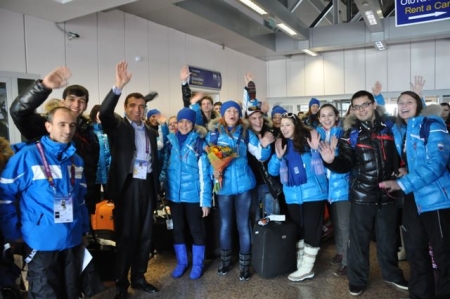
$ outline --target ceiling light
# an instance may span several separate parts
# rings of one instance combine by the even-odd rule
[[[307,54],[311,56],[315,57],[319,55],[317,52],[307,49],[303,49],[302,51]]]
[[[297,35],[297,32],[293,30],[293,29],[289,27],[285,24],[284,23],[280,23],[276,25],[277,27],[288,34],[292,36]]]
[[[381,51],[386,49],[386,45],[384,41],[375,41],[374,44],[377,49]]]
[[[241,0],[239,1],[246,5],[250,8],[255,11],[261,15],[264,15],[269,14],[266,11],[259,6],[253,2],[249,0]]]
[[[376,25],[377,23],[377,21],[374,14],[372,10],[369,10],[365,12],[365,14],[370,25]]]

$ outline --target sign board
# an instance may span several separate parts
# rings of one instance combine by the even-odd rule
[[[189,85],[196,86],[202,88],[220,90],[222,84],[221,73],[219,72],[198,68],[199,67],[189,66],[189,72],[191,73],[189,81]]]
[[[450,2],[447,0],[442,1],[440,0],[396,0],[395,3],[396,25],[397,27],[417,24],[438,21],[448,19],[450,19]]]

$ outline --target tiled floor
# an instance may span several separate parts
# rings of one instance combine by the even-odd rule
[[[348,291],[347,279],[335,277],[332,272],[336,269],[327,262],[334,256],[333,240],[323,243],[315,268],[315,277],[311,280],[293,283],[288,280],[286,275],[270,279],[264,279],[255,273],[249,281],[243,282],[238,279],[239,273],[237,261],[235,261],[232,271],[225,276],[218,276],[216,273],[220,258],[206,261],[206,269],[202,278],[195,281],[189,279],[189,271],[180,279],[173,279],[170,275],[175,265],[175,255],[171,252],[162,252],[150,260],[146,277],[148,281],[160,289],[160,293],[150,295],[142,292],[129,289],[130,298],[162,298],[167,299],[174,298],[199,299],[203,298],[226,299],[252,299],[278,298],[289,299],[299,298],[308,299],[353,298]],[[375,243],[371,243],[371,268],[369,284],[365,292],[357,298],[368,299],[390,299],[407,298],[409,293],[397,289],[383,282],[376,258],[375,249]],[[97,299],[114,298],[115,288],[111,287],[95,297]],[[406,280],[409,276],[409,267],[407,261],[399,262],[400,268],[404,271]]]

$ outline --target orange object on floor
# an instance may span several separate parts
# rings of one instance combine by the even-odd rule
[[[113,216],[114,204],[112,201],[108,200],[104,200],[96,204],[96,207],[95,214],[91,216],[91,221],[93,230],[110,230],[114,231],[114,225]]]

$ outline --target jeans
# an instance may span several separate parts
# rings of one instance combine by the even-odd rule
[[[273,214],[277,215],[280,213],[280,209],[279,205],[278,200],[273,198],[272,194],[269,191],[267,184],[257,185],[251,192],[252,194],[251,213],[250,220],[252,225],[257,222],[261,218],[260,205],[263,204],[262,217],[264,217]]]
[[[220,246],[222,251],[228,251],[232,249],[232,237],[233,221],[236,222],[239,238],[240,254],[250,254],[251,248],[251,238],[249,220],[251,197],[251,192],[250,190],[243,193],[234,195],[218,195],[218,202],[221,223],[220,236]]]

